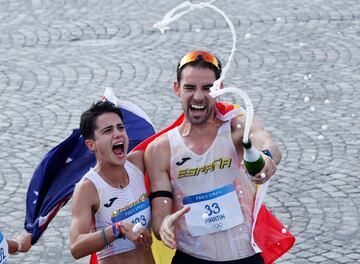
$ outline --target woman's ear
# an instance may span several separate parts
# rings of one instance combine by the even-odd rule
[[[90,139],[86,139],[88,140],[85,140],[85,144],[88,148],[90,150],[94,152],[95,152],[95,144],[94,140]]]

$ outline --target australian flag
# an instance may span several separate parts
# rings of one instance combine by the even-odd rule
[[[25,229],[32,234],[32,244],[35,244],[58,211],[62,207],[68,202],[72,195],[76,184],[91,167],[94,167],[96,162],[94,154],[88,150],[80,133],[79,129],[74,129],[72,133],[68,138],[48,152],[36,169],[32,177],[27,193],[26,204]],[[112,90],[108,88],[100,100],[109,100],[119,107],[122,113],[125,126],[129,139],[129,151],[146,139],[155,133],[151,120],[144,111],[133,103],[121,101],[113,94]]]

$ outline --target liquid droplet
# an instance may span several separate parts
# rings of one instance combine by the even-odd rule
[[[284,234],[288,231],[284,228],[282,230],[283,235]]]
[[[326,125],[322,125],[321,129],[323,130],[327,130],[328,128],[328,126]]]
[[[281,17],[277,17],[276,20],[276,22],[281,22],[282,18]]]
[[[310,109],[310,111],[314,112],[316,109],[314,106],[311,106]]]
[[[251,37],[253,36],[249,33],[246,33],[244,37],[246,40],[253,38]]]
[[[310,101],[310,98],[306,96],[305,98],[304,96],[304,102],[307,103]]]
[[[313,162],[316,158],[315,156],[312,156],[312,157]]]
[[[205,212],[202,216],[203,221],[204,220],[207,220],[209,217],[210,216],[206,213]]]
[[[199,28],[195,28],[194,32],[195,31],[196,32],[200,32],[202,30]]]
[[[326,104],[329,104],[330,102],[331,101],[327,99],[323,102]]]
[[[241,124],[239,122],[237,125],[237,128],[241,128]]]
[[[323,140],[324,138],[324,136],[323,135],[319,135],[318,138],[319,140]]]
[[[266,174],[265,173],[261,173],[261,175],[260,175],[262,179],[266,178]]]

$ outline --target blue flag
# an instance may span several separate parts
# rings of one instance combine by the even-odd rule
[[[35,244],[58,211],[62,207],[68,202],[72,195],[76,184],[90,168],[95,166],[96,161],[93,152],[88,150],[80,133],[79,129],[74,129],[72,133],[68,138],[48,152],[36,169],[33,175],[28,188],[26,200],[26,213],[24,226],[27,231],[32,234],[32,244]],[[155,133],[153,126],[149,117],[137,106],[132,103],[118,100],[113,93],[111,89],[106,89],[105,93],[102,99],[111,101],[120,108],[123,116],[123,120],[129,139],[129,152],[141,142]]]

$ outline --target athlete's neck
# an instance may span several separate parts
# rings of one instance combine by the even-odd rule
[[[214,133],[216,134],[219,127],[220,127],[222,123],[221,119],[220,121],[216,116],[210,118],[203,123],[199,124],[195,124],[190,122],[185,118],[183,122],[179,127],[180,134],[184,137],[193,136],[197,137],[198,136],[202,137],[203,136],[207,136],[210,134]]]
[[[127,172],[124,165],[116,165],[106,164],[106,165],[100,162],[98,162],[94,168],[94,172],[95,171],[107,182],[111,185],[118,188],[123,188],[128,185],[129,179]]]
[[[185,120],[181,126],[179,127],[179,131],[182,137],[184,142],[187,146],[191,150],[198,155],[202,155],[208,150],[215,140],[218,133],[219,128],[221,124],[217,124],[214,119],[212,120],[208,120],[204,124],[198,125],[200,124],[192,124]]]

